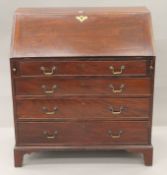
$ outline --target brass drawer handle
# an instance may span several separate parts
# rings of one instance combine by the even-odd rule
[[[53,134],[49,134],[49,132],[48,131],[44,131],[43,133],[47,139],[55,139],[58,134],[58,131],[56,129]]]
[[[121,129],[117,134],[115,134],[111,131],[113,130],[108,130],[108,132],[109,136],[110,136],[114,139],[119,139],[121,136],[123,132]]]
[[[122,93],[123,89],[125,86],[124,84],[121,84],[119,89],[115,89],[113,85],[111,84],[108,86],[112,89],[113,93]]]
[[[49,72],[48,69],[43,66],[41,66],[40,69],[43,73],[45,76],[49,76],[53,75],[56,69],[56,66],[53,66]]]
[[[44,131],[43,133],[46,137],[48,139],[55,139],[58,133],[57,129],[56,132],[55,130],[53,134],[49,134],[49,132],[48,131]]]
[[[54,93],[57,88],[57,85],[53,85],[51,90],[47,90],[47,89],[46,85],[42,85],[42,89],[43,89],[45,94],[50,95]]]
[[[123,70],[125,70],[125,66],[123,64],[120,68],[120,71],[115,71],[115,68],[113,66],[109,66],[109,69],[112,70],[112,74],[115,75],[119,75],[123,73]]]
[[[50,115],[54,115],[58,109],[59,108],[55,107],[54,106],[53,111],[49,111],[46,107],[43,107],[42,109],[44,113],[45,114]]]
[[[112,106],[108,109],[112,112],[113,115],[118,115],[122,113],[123,107],[122,105],[119,109],[119,111],[115,111],[113,107]]]

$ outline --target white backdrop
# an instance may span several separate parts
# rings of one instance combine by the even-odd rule
[[[10,74],[9,61],[10,41],[12,24],[12,19],[14,11],[19,7],[56,7],[63,6],[67,7],[74,6],[127,6],[145,6],[149,8],[152,14],[153,27],[155,44],[156,48],[157,57],[156,72],[155,91],[154,112],[153,125],[167,125],[167,118],[166,114],[167,106],[167,79],[166,81],[167,73],[167,67],[166,69],[167,61],[167,7],[167,0],[76,0],[40,0],[0,0],[0,61],[0,127],[13,127],[12,99],[11,94]]]

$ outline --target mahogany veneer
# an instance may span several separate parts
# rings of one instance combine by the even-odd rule
[[[55,150],[55,151],[74,150],[78,151],[89,150],[126,150],[130,152],[142,153],[144,157],[145,165],[152,165],[152,160],[153,148],[151,144],[152,111],[153,101],[153,90],[154,80],[155,58],[153,47],[151,21],[150,14],[147,8],[140,8],[47,8],[41,9],[35,8],[19,9],[16,11],[13,31],[11,51],[11,71],[13,95],[14,116],[15,122],[16,145],[14,150],[15,162],[16,167],[22,166],[22,163],[24,154],[36,151]]]

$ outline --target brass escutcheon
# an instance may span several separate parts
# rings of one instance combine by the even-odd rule
[[[81,15],[79,16],[74,17],[78,20],[78,21],[82,23],[83,22],[88,19],[88,16]]]

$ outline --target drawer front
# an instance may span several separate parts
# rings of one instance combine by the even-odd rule
[[[147,78],[125,78],[127,79],[121,78],[117,79],[113,78],[102,79],[102,78],[95,79],[88,78],[90,79],[79,79],[55,78],[57,79],[51,78],[39,78],[41,79],[33,78],[16,78],[15,81],[15,85],[16,95],[31,96],[48,96],[52,97],[62,95],[68,96],[69,95],[101,95],[122,96],[148,96],[152,94],[151,89],[151,79]]]
[[[16,107],[16,112],[19,119],[26,120],[36,120],[47,119],[45,120],[54,119],[78,119],[82,120],[89,119],[110,119],[114,120],[127,119],[148,119],[150,112],[150,98],[61,98],[59,99],[40,99],[42,100],[34,99],[29,99],[17,100]]]
[[[42,144],[51,145],[49,144],[58,145],[100,145],[123,144],[148,144],[148,122],[60,122],[50,123],[44,122],[40,123],[32,122],[26,122],[24,123],[18,123],[18,129],[17,127],[18,135],[18,143],[21,145],[38,145]]]
[[[132,60],[130,61],[67,61],[21,61],[19,62],[19,66],[20,74],[23,76],[37,76],[35,75],[42,76],[46,76],[67,75],[108,75],[112,76],[141,75],[146,75],[147,73],[147,62],[144,60]]]

